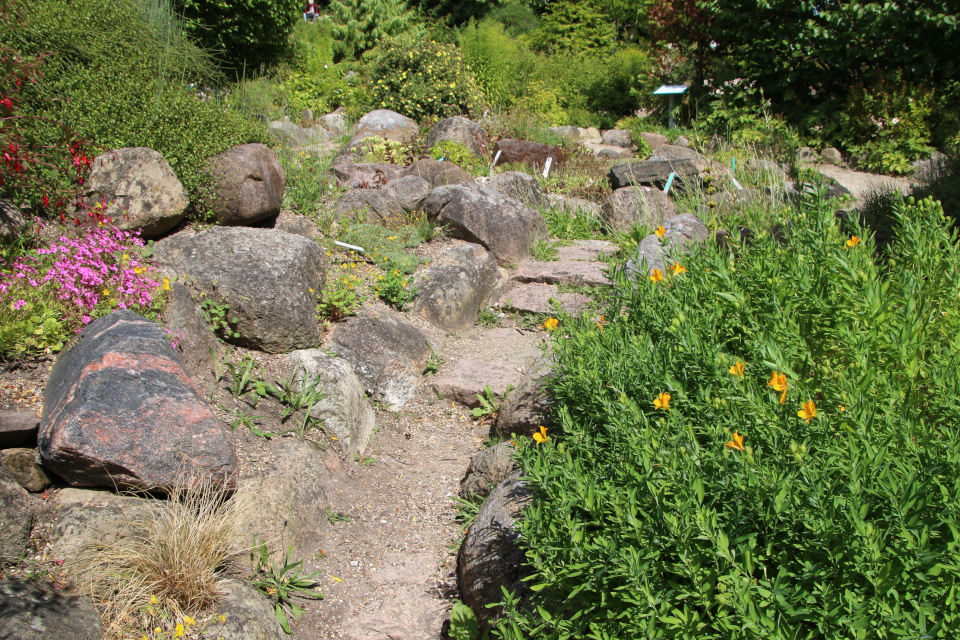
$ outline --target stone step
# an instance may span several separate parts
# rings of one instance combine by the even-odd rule
[[[481,406],[476,394],[482,394],[488,385],[499,397],[503,395],[509,386],[516,386],[522,378],[521,368],[517,364],[497,363],[466,359],[456,362],[450,370],[443,373],[441,377],[430,384],[431,389],[453,401],[472,408]]]
[[[549,300],[554,299],[560,303],[562,309],[569,313],[578,314],[585,310],[590,300],[588,296],[578,293],[559,293],[557,285],[547,284],[521,284],[501,296],[499,303],[501,308],[522,313],[538,313],[549,314],[554,313],[554,308]]]
[[[537,262],[529,263],[519,268],[513,276],[514,280],[525,283],[533,283],[598,286],[609,285],[610,281],[603,272],[607,265],[601,262],[569,261],[554,261],[552,262]]]
[[[574,241],[573,245],[569,246],[558,247],[558,257],[560,261],[595,261],[601,259],[602,255],[611,255],[617,252],[619,248],[616,244],[601,240],[580,240]]]

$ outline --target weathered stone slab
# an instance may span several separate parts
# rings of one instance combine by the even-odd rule
[[[555,312],[551,299],[558,301],[563,309],[569,313],[578,314],[585,310],[590,301],[588,296],[577,293],[559,293],[556,285],[540,284],[522,284],[512,289],[501,297],[500,302],[501,307],[507,309],[523,313],[532,313],[551,314]]]
[[[481,406],[476,394],[482,394],[488,385],[497,396],[502,396],[510,386],[516,386],[522,377],[516,366],[511,364],[487,362],[472,360],[458,360],[452,368],[444,371],[443,376],[432,383],[431,387],[446,398],[458,403],[472,408]]]
[[[591,286],[600,286],[610,284],[610,280],[605,276],[606,263],[577,261],[556,261],[552,262],[534,262],[521,266],[515,273],[512,279],[526,283],[537,283],[570,285],[579,284]]]

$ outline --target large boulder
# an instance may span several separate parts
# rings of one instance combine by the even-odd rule
[[[13,475],[4,465],[0,464],[0,563],[15,563],[28,553],[31,530],[39,511],[39,501],[33,497],[18,483]]]
[[[436,188],[425,201],[424,208],[429,219],[448,225],[448,235],[482,245],[493,254],[498,264],[516,263],[530,256],[530,248],[540,240],[549,239],[547,225],[541,214],[532,210],[521,203],[485,187],[472,185],[457,185]]]
[[[461,498],[468,499],[472,497],[487,497],[491,491],[511,474],[514,469],[514,454],[516,447],[509,441],[503,441],[480,452],[472,458],[463,478],[461,479],[459,493]]]
[[[217,583],[222,596],[215,606],[214,622],[204,629],[202,636],[203,640],[281,640],[286,637],[276,618],[273,604],[255,587],[245,580],[237,578],[224,578]],[[226,615],[221,623],[219,617]]]
[[[342,135],[346,133],[349,127],[348,119],[344,108],[340,107],[335,111],[318,118],[318,123],[337,135]]]
[[[49,586],[45,588],[33,582],[7,579],[0,581],[0,638],[15,640],[102,640],[103,630],[100,618],[89,596],[64,596]]]
[[[269,128],[279,136],[285,146],[296,148],[325,143],[335,139],[336,135],[320,125],[305,127],[289,122],[276,121],[270,123]]]
[[[656,152],[659,147],[663,145],[669,144],[669,139],[668,137],[658,133],[644,132],[640,134],[650,147],[652,151]]]
[[[375,427],[375,414],[366,396],[364,386],[347,361],[317,349],[294,351],[287,356],[294,366],[303,370],[300,376],[301,384],[317,382],[317,387],[324,392],[325,398],[314,405],[310,413],[314,417],[323,420],[326,434],[336,436],[347,454],[364,454]]]
[[[603,144],[605,145],[629,149],[632,145],[631,131],[627,130],[619,130],[615,129],[603,132],[602,137]]]
[[[208,390],[214,383],[214,367],[223,360],[223,349],[187,288],[179,283],[171,283],[168,303],[162,313],[162,324],[180,358],[186,372],[201,389]]]
[[[554,372],[548,360],[541,358],[529,367],[518,385],[506,395],[497,416],[495,427],[496,433],[503,437],[520,436],[530,436],[539,431],[540,426],[553,427],[554,421],[551,412],[552,401],[546,387],[549,380],[554,376]]]
[[[351,141],[351,145],[365,138],[377,137],[390,141],[394,141],[409,144],[415,141],[419,133],[419,127],[415,121],[396,112],[384,109],[378,109],[370,112],[361,117],[357,124],[357,132]]]
[[[0,449],[13,447],[32,446],[36,444],[36,438],[39,419],[34,411],[0,411]]]
[[[58,357],[46,386],[38,442],[43,465],[76,486],[102,486],[144,489],[166,488],[182,483],[187,475],[203,474],[228,487],[235,486],[238,461],[229,433],[219,422],[187,374],[162,328],[130,311],[118,311],[86,325],[73,348]]]
[[[331,169],[336,177],[339,187],[346,189],[375,189],[383,186],[400,175],[404,168],[400,165],[385,163],[352,163],[334,165]]]
[[[317,553],[325,539],[326,510],[330,505],[329,497],[333,492],[331,479],[321,451],[312,443],[294,438],[274,439],[267,447],[270,461],[261,468],[244,468],[241,474],[235,499],[250,506],[238,529],[244,537],[240,544],[253,547],[254,536],[266,541],[269,549],[277,552],[282,556],[288,546],[293,548],[292,558],[305,559]]]
[[[675,183],[678,185],[684,181],[698,178],[700,171],[692,159],[686,158],[672,161],[665,159],[651,159],[643,161],[621,163],[613,166],[608,173],[611,188],[615,190],[632,186],[653,186],[662,190],[665,186],[671,173],[675,173]]]
[[[208,205],[219,224],[230,226],[243,226],[252,224],[277,214],[281,207],[286,181],[286,175],[275,153],[269,148],[261,144],[244,144],[228,150],[210,159],[208,167],[212,177],[212,196]]]
[[[28,223],[26,218],[16,205],[9,201],[0,199],[0,238],[7,239],[18,238]]]
[[[413,396],[419,379],[432,352],[432,348],[424,333],[404,320],[401,315],[393,312],[377,313],[368,312],[337,324],[330,337],[331,346],[338,356],[349,362],[371,396],[393,408],[400,408]]]
[[[438,161],[432,158],[423,158],[416,161],[409,167],[400,172],[399,177],[415,176],[425,179],[432,189],[442,186],[460,184],[472,184],[476,182],[469,173],[454,163],[447,161]]]
[[[645,275],[654,269],[658,269],[665,273],[666,266],[663,260],[667,253],[677,247],[682,251],[688,250],[688,244],[705,242],[710,235],[705,224],[698,218],[692,214],[682,214],[673,217],[662,224],[665,230],[663,239],[652,233],[641,241],[636,254],[627,262],[626,271],[632,279]],[[641,265],[645,262],[648,271],[641,274]]]
[[[412,306],[412,311],[449,332],[466,331],[475,324],[480,310],[495,297],[502,278],[494,257],[478,244],[468,244],[448,249],[416,280],[418,292]]]
[[[644,186],[636,186],[617,189],[608,198],[601,207],[601,215],[609,228],[618,231],[625,231],[637,224],[643,224],[653,229],[677,214],[676,207],[666,193],[654,187]]]
[[[579,215],[585,215],[595,218],[599,218],[601,213],[601,207],[597,204],[584,199],[574,198],[570,198],[553,194],[548,194],[548,199],[551,206],[555,209],[575,217]]]
[[[180,233],[155,244],[154,257],[168,275],[181,277],[183,282],[197,293],[228,306],[232,330],[240,337],[226,336],[229,342],[271,353],[288,352],[295,349],[316,347],[320,341],[320,329],[316,314],[317,295],[323,288],[326,269],[326,257],[319,245],[301,236],[270,229],[214,227],[199,234]]]
[[[152,238],[163,234],[180,223],[190,202],[187,192],[174,173],[172,167],[159,152],[143,147],[117,149],[105,153],[94,159],[86,185],[86,202],[89,207],[101,202],[106,204],[105,215],[112,217],[115,227],[124,230],[140,229],[143,238]]]
[[[552,158],[552,166],[556,167],[565,162],[569,157],[569,153],[561,147],[528,141],[509,138],[504,138],[497,143],[493,150],[493,157],[499,151],[501,153],[497,163],[526,163],[542,169],[548,158]]]
[[[337,203],[335,213],[337,219],[347,219],[352,221],[383,225],[388,227],[395,228],[403,224],[405,220],[405,211],[402,205],[392,192],[386,189],[353,189],[342,196]]]
[[[521,478],[521,470],[516,470],[495,488],[487,498],[469,529],[459,550],[457,571],[463,602],[471,608],[482,626],[486,626],[503,612],[501,607],[487,607],[501,601],[503,597],[502,588],[506,586],[523,600],[530,594],[529,585],[522,580],[528,575],[525,553],[520,543],[519,523],[524,509],[532,502],[533,492]]]
[[[489,140],[487,134],[480,125],[459,115],[439,121],[431,130],[426,138],[426,148],[429,149],[442,142],[454,142],[462,145],[468,149],[477,157],[483,157],[488,148]]]
[[[386,189],[399,203],[404,210],[409,213],[413,213],[421,210],[423,202],[429,195],[432,189],[428,181],[418,176],[404,176],[392,180],[387,184]]]
[[[509,171],[497,175],[490,179],[486,186],[518,201],[536,210],[545,208],[549,205],[549,201],[543,188],[535,177],[525,173],[516,171]]]

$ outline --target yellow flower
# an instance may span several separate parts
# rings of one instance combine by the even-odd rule
[[[153,595],[151,595],[150,599],[150,603],[153,604],[158,604],[158,602],[155,596]]]
[[[532,437],[537,444],[541,444],[549,440],[546,434],[547,428],[541,425],[538,433],[534,433]]]
[[[664,278],[663,272],[659,269],[653,269],[650,275],[650,280],[656,283],[661,282]]]
[[[782,392],[780,403],[784,404],[788,386],[786,376],[785,374],[773,371],[767,385],[768,387],[772,387],[776,392]]]
[[[181,623],[177,623],[175,628],[175,632],[174,636],[178,638],[183,637],[185,633],[184,628],[184,627]]]
[[[660,409],[669,411],[671,409],[669,404],[672,396],[668,393],[664,392],[660,393],[658,397],[654,399],[653,403],[655,407],[655,409],[660,410]]]
[[[189,616],[184,616],[184,621],[186,622],[187,626],[191,626],[195,624],[196,624],[196,620]]]
[[[850,237],[850,239],[846,241],[846,246],[847,248],[851,248],[855,247],[860,243],[860,239],[856,236],[855,235]]]
[[[812,400],[802,403],[803,409],[798,412],[798,417],[803,419],[809,424],[811,419],[818,417],[816,411],[814,402]]]
[[[839,405],[838,408],[839,411],[841,412],[845,412],[846,409],[845,408],[843,405]]]
[[[164,278],[163,285],[163,289],[165,290],[169,290],[170,288],[170,282],[169,278]]]
[[[104,289],[101,293],[105,296],[109,296],[110,294],[110,293],[109,289]]]
[[[744,368],[742,361],[737,360],[735,364],[731,366],[728,370],[730,374],[739,376],[739,377],[743,378],[744,376],[743,372]]]
[[[154,630],[155,635],[156,634],[158,634],[162,633],[162,629],[160,627],[156,627]]]
[[[663,239],[665,235],[666,231],[666,230],[662,225],[657,227],[656,231],[655,229],[655,234],[659,237],[657,238]]]
[[[225,622],[227,615],[228,614],[222,614],[220,617],[220,621],[223,622]]]
[[[123,254],[122,258],[124,261],[128,261],[129,259],[129,254]]]
[[[542,324],[543,328],[549,332],[553,331],[557,328],[559,320],[555,318],[549,318]]]
[[[676,263],[670,266],[671,271],[675,276],[686,272],[687,270],[681,263]]]
[[[732,435],[732,440],[725,443],[725,447],[742,451],[746,450],[743,445],[743,437],[736,430]]]

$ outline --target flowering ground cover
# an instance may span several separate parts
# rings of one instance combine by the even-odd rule
[[[0,354],[31,353],[57,351],[89,322],[116,309],[129,309],[149,318],[157,318],[163,298],[162,292],[170,285],[142,254],[144,243],[136,234],[100,225],[86,228],[78,237],[62,236],[57,240],[27,251],[7,264],[0,265]]]
[[[704,245],[686,256],[673,249],[665,269],[632,283],[620,273],[604,322],[561,315],[554,337],[558,374],[552,386],[559,425],[544,439],[520,442],[520,457],[537,496],[521,525],[530,567],[533,607],[524,607],[511,594],[496,634],[504,638],[636,638],[953,638],[960,623],[960,374],[960,250],[937,202],[907,200],[896,203],[897,240],[881,261],[869,233],[836,217],[832,207],[813,195],[794,207],[781,239],[762,232],[748,244]]]

